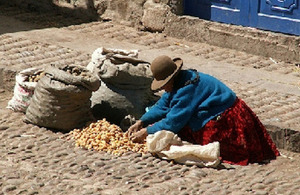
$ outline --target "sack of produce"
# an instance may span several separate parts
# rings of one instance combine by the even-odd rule
[[[100,78],[101,82],[101,86],[97,91],[93,93],[91,100],[92,100],[92,108],[94,116],[99,119],[104,118],[115,124],[120,124],[123,119],[129,114],[136,118],[140,118],[144,113],[147,106],[157,99],[151,90],[150,87],[152,80],[152,74],[150,68],[150,63],[140,59],[138,59],[138,54],[137,50],[130,50],[98,48],[92,55],[92,59],[87,68]]]
[[[17,112],[24,112],[25,114],[27,107],[28,107],[33,94],[36,87],[37,83],[44,74],[44,72],[42,68],[29,68],[22,71],[16,75],[16,83],[14,89],[14,94],[12,98],[8,103],[7,108]]]
[[[93,119],[91,111],[91,103],[90,99],[93,91],[96,91],[100,85],[100,80],[84,67],[72,65],[50,65],[45,70],[45,76],[39,81],[37,85],[29,106],[26,112],[25,122],[32,123],[44,127],[68,131],[77,128],[81,127]]]

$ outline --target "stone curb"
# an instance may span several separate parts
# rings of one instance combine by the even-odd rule
[[[232,25],[202,20],[195,17],[183,16],[172,16],[168,21],[163,32],[170,36],[196,42],[201,42],[220,47],[228,48],[266,57],[270,57],[287,62],[299,63],[300,59],[300,37],[265,31],[252,28]]]

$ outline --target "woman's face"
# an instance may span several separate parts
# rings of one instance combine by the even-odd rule
[[[162,89],[163,89],[167,92],[171,92],[173,90],[174,78],[172,78],[169,82],[162,87]]]

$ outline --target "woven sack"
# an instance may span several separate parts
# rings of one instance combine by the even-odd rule
[[[107,120],[116,124],[120,124],[123,119],[128,115],[131,115],[136,118],[140,118],[145,111],[145,108],[158,99],[153,93],[150,88],[152,80],[152,74],[150,68],[150,63],[140,59],[138,59],[138,54],[137,50],[108,49],[101,47],[94,51],[91,61],[87,68],[100,78],[101,82],[101,86],[97,91],[93,93],[91,100],[92,100],[92,108],[94,116],[99,119],[106,118]]]
[[[49,128],[69,131],[75,128],[80,128],[93,119],[91,112],[91,103],[90,99],[93,91],[96,91],[100,86],[99,80],[94,76],[84,67],[79,66],[51,65],[45,69],[45,76],[39,81],[37,85],[29,106],[26,112],[25,122],[32,123],[41,126]]]

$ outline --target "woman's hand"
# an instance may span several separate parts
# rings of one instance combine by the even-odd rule
[[[137,120],[139,121],[136,121],[136,123],[129,127],[128,131],[127,131],[129,135],[130,136],[131,136],[135,133],[139,131],[139,130],[143,128],[143,122],[141,120]]]
[[[138,131],[132,134],[130,137],[131,140],[136,143],[143,143],[145,140],[147,136],[148,135],[147,130],[146,128],[143,128]]]

